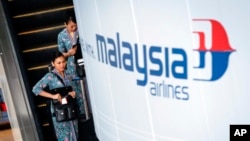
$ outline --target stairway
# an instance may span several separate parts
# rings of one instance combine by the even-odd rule
[[[48,72],[48,64],[50,64],[51,56],[53,51],[57,50],[57,35],[64,27],[63,20],[63,15],[66,9],[74,9],[72,0],[4,0],[5,2],[7,17],[9,17],[9,23],[13,38],[16,49],[16,52],[20,66],[25,82],[28,93],[28,98],[35,116],[40,140],[43,141],[54,141],[55,139],[52,134],[53,130],[52,124],[49,116],[48,103],[46,99],[39,96],[35,96],[32,92],[32,88],[35,84],[44,74]]]
[[[9,4],[9,11],[12,21],[12,23],[18,44],[19,51],[21,52],[25,68],[27,71],[30,83],[32,85],[48,70],[47,66],[50,62],[51,56],[52,51],[57,50],[57,35],[64,27],[63,20],[63,15],[65,10],[69,9],[73,9],[73,5],[72,0],[16,0],[14,1],[9,1],[8,6]]]

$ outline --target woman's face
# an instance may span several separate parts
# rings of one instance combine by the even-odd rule
[[[71,32],[75,32],[77,29],[77,24],[72,21],[67,22],[69,23],[65,23],[65,25],[68,31]]]
[[[63,72],[65,70],[66,66],[66,61],[64,56],[59,56],[61,57],[57,57],[53,63],[52,61],[52,64],[57,71],[59,72]]]

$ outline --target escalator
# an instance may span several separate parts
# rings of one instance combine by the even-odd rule
[[[32,88],[35,84],[44,74],[48,72],[48,66],[50,62],[52,56],[51,55],[53,51],[57,50],[57,34],[64,28],[63,19],[65,11],[69,9],[73,9],[73,0],[4,0],[5,9],[6,17],[8,17],[8,24],[11,30],[13,42],[15,47],[16,53],[25,82],[25,86],[28,94],[27,98],[28,97],[36,123],[40,141],[54,141],[55,137],[52,125],[48,108],[48,100],[39,96],[35,96],[32,92]]]

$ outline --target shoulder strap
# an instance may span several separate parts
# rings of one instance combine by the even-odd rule
[[[51,73],[54,74],[66,87],[66,85],[63,80],[59,75],[54,72]]]

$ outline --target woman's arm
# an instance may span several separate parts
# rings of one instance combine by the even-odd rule
[[[57,100],[61,102],[61,96],[58,92],[58,94],[52,94],[43,90],[41,90],[41,92],[39,94],[40,96],[48,98]]]
[[[66,57],[73,56],[74,56],[76,52],[77,47],[71,47],[73,48],[69,49],[69,51],[65,53],[62,54]]]
[[[57,42],[58,46],[58,50],[63,53],[63,54],[65,57],[74,56],[76,52],[77,48],[77,46],[73,47],[72,45],[71,47],[71,43],[70,38],[69,40],[67,36],[66,36],[67,34],[64,29],[63,31],[61,31],[58,35]]]

